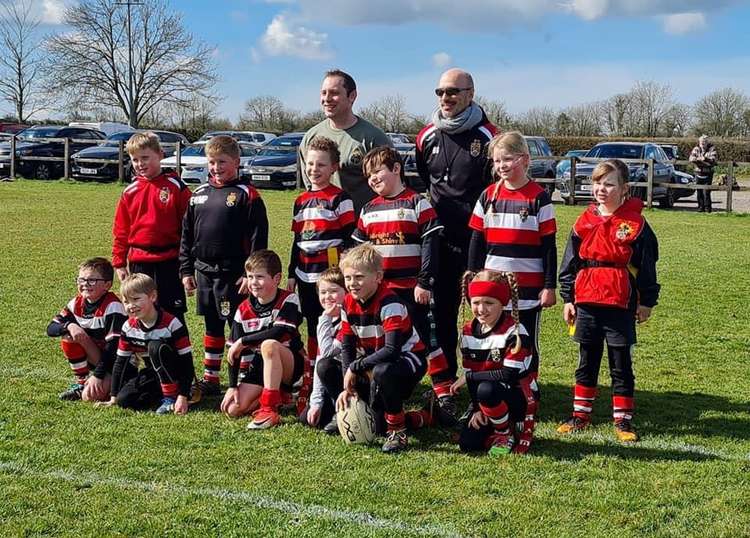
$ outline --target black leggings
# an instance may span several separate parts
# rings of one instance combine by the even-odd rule
[[[159,403],[163,395],[161,384],[179,383],[182,376],[182,368],[193,368],[192,363],[188,365],[186,360],[180,358],[172,347],[161,341],[151,341],[148,345],[149,360],[152,366],[146,367],[140,370],[137,375],[122,386],[116,397],[117,405],[124,408],[145,409]]]
[[[519,387],[508,387],[502,383],[489,381],[483,381],[478,383],[467,382],[467,387],[473,402],[491,407],[499,404],[504,401],[508,407],[508,411],[511,424],[523,421],[526,410],[526,399]],[[468,452],[485,450],[488,446],[488,440],[495,430],[493,426],[489,424],[478,429],[470,428],[467,423],[463,428],[459,437],[459,447],[461,451]]]
[[[632,367],[631,346],[615,346],[607,345],[610,374],[612,382],[612,395],[632,397],[634,393],[634,385],[635,379]],[[575,373],[576,383],[588,387],[596,387],[598,382],[598,376],[603,353],[604,341],[600,341],[593,343],[580,343],[579,365]]]

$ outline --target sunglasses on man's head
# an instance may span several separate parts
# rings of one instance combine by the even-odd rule
[[[445,94],[450,97],[456,97],[460,92],[469,90],[472,88],[460,88],[451,87],[447,88],[436,88],[435,93],[438,97],[442,97]]]

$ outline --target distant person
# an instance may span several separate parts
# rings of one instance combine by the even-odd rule
[[[709,140],[707,135],[704,134],[699,137],[698,145],[693,148],[689,157],[689,161],[695,165],[696,175],[696,183],[699,185],[711,185],[713,180],[714,170],[717,163],[718,156],[715,146]],[[698,208],[698,212],[704,212],[711,213],[712,209],[711,191],[701,189],[697,190]]]
[[[119,341],[121,328],[126,318],[124,306],[116,295],[110,291],[113,281],[114,269],[106,258],[93,258],[80,263],[76,280],[77,294],[53,319],[46,328],[49,337],[60,337],[62,351],[72,370],[75,380],[68,390],[60,394],[60,399],[65,400],[103,401],[109,398],[112,370]]]
[[[136,177],[133,182],[125,188],[117,204],[113,227],[112,264],[121,282],[131,273],[143,273],[153,278],[159,291],[160,306],[178,318],[184,324],[184,315],[187,309],[185,292],[179,274],[179,252],[183,218],[191,198],[191,191],[174,172],[162,173],[160,163],[164,156],[158,137],[152,132],[139,132],[130,137],[126,145]]]
[[[455,415],[455,401],[449,392],[450,383],[454,380],[457,373],[458,311],[461,301],[460,280],[467,267],[468,250],[471,234],[468,224],[475,204],[483,190],[492,182],[486,146],[497,132],[479,105],[473,101],[474,85],[472,75],[459,69],[450,69],[442,74],[435,92],[438,98],[438,106],[433,113],[431,122],[416,137],[416,163],[420,177],[429,189],[430,199],[440,222],[444,227],[439,256],[441,261],[439,278],[434,289],[435,312],[438,342],[448,361],[447,374],[451,381],[437,388],[436,395],[445,411]]]
[[[205,153],[208,160],[209,181],[195,190],[184,218],[180,252],[180,271],[184,288],[188,296],[197,292],[197,314],[203,317],[205,325],[204,342],[203,378],[197,383],[202,395],[216,395],[220,393],[219,375],[225,346],[225,325],[231,325],[235,310],[248,293],[243,263],[252,252],[268,247],[268,220],[264,203],[257,190],[239,179],[240,147],[232,136],[218,135],[206,142]]]
[[[337,69],[326,72],[320,92],[321,106],[326,119],[309,129],[303,138],[299,148],[298,165],[298,175],[306,187],[310,185],[306,167],[307,152],[310,141],[317,136],[322,136],[333,140],[337,145],[341,156],[338,171],[334,175],[332,183],[347,192],[353,200],[356,215],[367,202],[375,196],[362,173],[362,161],[367,152],[377,146],[393,146],[390,138],[379,128],[353,113],[352,109],[357,96],[357,91],[354,79],[349,74]]]

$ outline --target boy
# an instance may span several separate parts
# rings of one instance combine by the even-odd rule
[[[407,447],[406,420],[403,405],[427,370],[426,349],[412,325],[406,306],[398,296],[384,284],[383,257],[371,245],[361,245],[349,251],[342,260],[341,267],[348,293],[345,298],[341,314],[342,319],[339,337],[342,343],[343,389],[336,402],[337,410],[346,405],[349,397],[357,395],[368,401],[375,412],[382,414],[386,424],[386,439],[382,447],[383,452],[390,453],[402,450]],[[357,347],[363,350],[362,358],[357,359]],[[330,394],[334,387],[327,387]]]
[[[279,408],[282,402],[282,391],[290,395],[294,383],[301,377],[304,365],[303,347],[298,330],[301,319],[298,296],[293,293],[279,288],[281,277],[281,261],[277,254],[269,250],[258,250],[247,259],[245,266],[249,297],[239,305],[235,313],[231,336],[233,342],[226,355],[229,363],[229,387],[221,404],[221,411],[231,417],[240,417],[259,407],[248,426],[250,430],[272,428],[280,423]]]
[[[423,342],[430,345],[429,370],[435,392],[441,405],[452,399],[449,390],[453,380],[447,371],[448,365],[442,351],[431,338],[429,316],[432,291],[437,275],[440,234],[443,227],[437,220],[437,214],[428,200],[404,185],[402,160],[397,151],[389,147],[378,147],[368,152],[363,161],[363,171],[371,187],[378,196],[366,204],[362,210],[352,239],[361,243],[369,241],[383,258],[384,284],[398,295],[407,308],[413,324]],[[447,417],[441,412],[441,418],[453,418]]]
[[[318,298],[323,311],[319,318],[317,326],[317,337],[318,347],[313,376],[313,384],[309,404],[300,415],[300,421],[308,426],[321,428],[327,433],[333,434],[337,432],[337,427],[335,415],[334,400],[342,391],[341,343],[336,337],[341,326],[341,307],[346,293],[343,275],[339,267],[331,267],[322,272],[316,284],[318,291]],[[327,379],[327,385],[332,387],[331,393],[327,391],[322,379]]]
[[[53,319],[46,328],[49,337],[61,337],[61,348],[73,371],[76,380],[67,391],[60,394],[60,399],[67,400],[101,401],[107,399],[110,391],[112,367],[119,340],[121,327],[126,318],[124,307],[117,296],[110,291],[113,279],[114,270],[108,259],[97,257],[85,261],[79,265],[76,281],[78,293]],[[91,365],[95,367],[92,377],[88,377]]]
[[[191,198],[183,222],[180,250],[180,271],[184,288],[189,296],[197,290],[197,312],[205,321],[203,379],[197,383],[203,396],[220,394],[219,376],[225,341],[224,326],[230,323],[237,307],[247,293],[247,288],[244,282],[244,262],[252,251],[266,248],[268,239],[268,223],[265,206],[256,189],[239,181],[240,148],[232,137],[222,135],[211,138],[206,145],[205,152],[208,159],[209,181],[196,189]]]
[[[125,278],[121,285],[121,292],[129,317],[123,325],[114,368],[110,401],[105,404],[140,410],[149,407],[162,400],[156,411],[157,414],[183,414],[187,413],[190,387],[194,374],[190,341],[185,327],[181,321],[157,305],[157,290],[154,280],[145,274],[135,273]],[[142,361],[144,366],[136,372],[137,364]]]
[[[158,138],[152,131],[133,134],[126,145],[136,177],[133,183],[125,188],[117,205],[113,227],[113,246],[112,263],[121,282],[131,273],[142,273],[151,276],[159,289],[160,305],[183,323],[186,306],[185,292],[179,277],[179,263],[178,259],[182,221],[192,193],[175,173],[161,173],[160,161],[164,157]]]
[[[287,290],[292,291],[297,287],[303,316],[307,323],[308,340],[307,351],[311,358],[317,355],[316,333],[318,319],[323,310],[319,301],[315,284],[326,269],[337,264],[341,251],[349,245],[354,227],[355,217],[353,204],[349,195],[340,188],[331,184],[331,177],[337,171],[340,156],[337,145],[330,139],[319,136],[312,139],[307,148],[305,163],[310,189],[296,198],[294,205],[292,227],[294,234],[288,276]]]

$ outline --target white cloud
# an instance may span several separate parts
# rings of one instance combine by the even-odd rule
[[[665,32],[675,35],[681,35],[704,30],[706,27],[706,18],[704,14],[699,12],[693,13],[685,13],[670,15],[664,17],[664,28]]]
[[[276,16],[268,26],[264,34],[261,38],[262,51],[271,56],[289,56],[312,60],[321,60],[331,58],[332,54],[328,45],[328,36],[324,33],[319,33],[300,25],[296,25],[284,13]]]
[[[66,6],[62,0],[42,0],[41,5],[41,12],[40,19],[43,24],[57,25],[62,24],[64,13]]]
[[[595,20],[605,15],[609,8],[609,0],[571,0],[569,7],[570,10],[584,20]]]
[[[445,68],[453,62],[452,57],[448,53],[444,52],[438,52],[432,56],[432,63],[434,67],[441,68]]]

